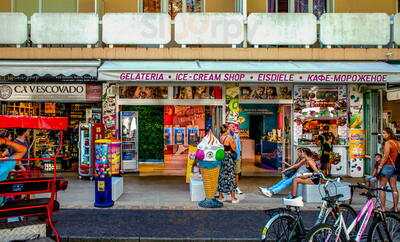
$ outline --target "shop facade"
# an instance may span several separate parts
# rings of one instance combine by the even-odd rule
[[[76,169],[79,159],[79,124],[89,122],[101,122],[101,103],[102,85],[97,82],[97,69],[100,63],[96,61],[88,62],[42,62],[6,61],[0,63],[1,68],[0,79],[0,115],[33,116],[62,117],[68,117],[69,121],[69,128],[64,134],[63,147],[61,147],[62,153],[59,164],[59,169],[67,170]],[[31,147],[29,153],[31,157],[42,157],[51,156],[59,146],[57,134],[51,131],[31,130],[28,140]],[[15,130],[13,134],[15,137]]]
[[[307,147],[319,153],[318,136],[325,132],[333,134],[336,161],[331,170],[333,175],[347,175],[358,177],[364,175],[367,127],[365,116],[365,94],[372,90],[385,89],[385,83],[398,77],[398,70],[385,63],[373,62],[274,62],[163,61],[133,62],[117,61],[104,63],[99,70],[99,80],[106,82],[103,87],[105,99],[103,106],[103,119],[110,136],[124,139],[127,134],[134,144],[134,152],[126,151],[125,157],[136,164],[130,168],[143,174],[185,175],[186,163],[197,142],[210,130],[218,135],[220,126],[226,122],[236,122],[241,139],[242,151],[242,175],[254,175],[277,174],[284,164],[296,161],[296,147]],[[126,119],[123,112],[133,112],[135,124]],[[121,159],[124,161],[124,147]]]

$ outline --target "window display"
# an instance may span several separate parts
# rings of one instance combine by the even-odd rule
[[[317,144],[319,135],[326,132],[332,133],[334,137],[334,144],[347,145],[347,113],[347,91],[346,86],[330,87],[311,87],[295,87],[294,106],[295,142],[301,145]]]
[[[168,87],[162,87],[164,86],[159,87],[147,86],[120,86],[119,89],[119,97],[122,99],[167,99],[168,97]]]
[[[262,85],[264,86],[241,86],[240,89],[240,99],[292,99],[292,92],[291,87],[287,86],[268,86]]]
[[[174,87],[174,99],[221,99],[222,97],[222,88],[218,86],[197,86],[195,87],[191,86],[182,86],[178,87]]]

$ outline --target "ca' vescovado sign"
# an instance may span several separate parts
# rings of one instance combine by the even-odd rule
[[[0,84],[0,100],[5,101],[86,101],[86,84]]]

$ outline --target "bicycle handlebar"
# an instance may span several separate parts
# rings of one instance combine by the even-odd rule
[[[363,184],[358,183],[355,185],[350,185],[350,187],[355,188],[362,189],[370,191],[380,191],[389,192],[393,192],[393,190],[392,189],[384,188],[372,188],[367,186]]]
[[[329,182],[334,182],[339,180],[337,179],[332,179],[325,176],[322,172],[313,173],[309,172],[311,173],[304,173],[301,175],[308,176],[314,178],[319,178]]]

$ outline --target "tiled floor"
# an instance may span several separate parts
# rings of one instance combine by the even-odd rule
[[[185,181],[183,177],[150,177],[124,176],[124,193],[116,203],[113,208],[120,209],[186,209],[203,209],[198,207],[197,202],[190,202],[189,185]],[[239,204],[224,203],[224,209],[255,210],[271,209],[282,206],[282,195],[271,198],[267,198],[259,192],[258,187],[261,186],[270,185],[279,179],[270,177],[254,177],[250,178],[243,178],[240,183],[240,188],[244,191]],[[59,198],[62,208],[93,208],[94,196],[94,181],[84,180],[77,179],[75,175],[67,174],[63,174],[69,181],[69,185],[67,190],[59,193]],[[354,201],[355,206],[362,204],[364,199],[356,195]],[[319,204],[306,204],[305,209],[316,209]]]

